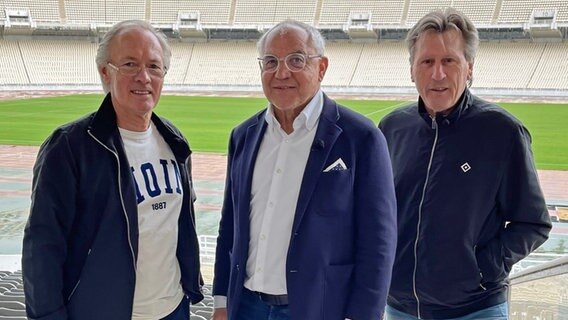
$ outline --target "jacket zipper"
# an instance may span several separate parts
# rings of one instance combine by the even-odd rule
[[[190,212],[190,222],[195,232],[197,238],[197,231],[196,226],[194,220],[195,216],[195,212],[193,210],[193,196],[194,190],[193,185],[193,181],[190,177],[190,167],[191,169],[190,162],[191,154],[184,160],[186,178],[188,187],[189,197],[188,209]],[[201,290],[201,273],[197,271],[197,285]],[[199,240],[197,248],[199,253]]]
[[[92,134],[90,130],[88,130],[88,134],[98,143],[114,155],[117,161],[118,167],[118,175],[119,193],[122,207],[123,211],[127,224],[127,234],[128,242],[130,249],[132,257],[133,265],[134,272],[136,272],[136,261],[133,247],[131,242],[130,225],[129,219],[127,213],[124,202],[122,191],[120,175],[120,160],[117,153],[112,150],[99,140]]]
[[[426,190],[429,181],[429,177],[433,159],[435,149],[437,144],[438,136],[438,128],[435,116],[431,117],[432,121],[431,127],[435,132],[435,136],[431,151],[425,180],[418,210],[418,214],[417,233],[414,245],[414,260],[413,283],[413,293],[417,303],[417,318],[422,319],[421,315],[420,304],[420,299],[417,292],[416,285],[416,276],[418,264],[418,259],[417,252],[420,235],[420,230],[422,211],[423,203],[425,198]]]

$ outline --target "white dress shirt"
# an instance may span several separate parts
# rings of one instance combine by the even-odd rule
[[[272,106],[268,106],[265,116],[267,127],[257,155],[252,179],[251,198],[249,255],[246,266],[246,276],[244,285],[248,290],[277,295],[287,294],[286,279],[286,260],[298,197],[306,165],[314,139],[323,107],[323,93],[320,89],[293,122],[293,131],[290,135],[283,131],[273,112]],[[214,302],[215,308],[226,307],[226,296],[214,296]]]
[[[322,91],[319,91],[303,110],[294,120],[292,133],[288,134],[283,130],[274,115],[273,107],[269,107],[265,119],[268,125],[259,149],[255,164],[252,181],[251,198],[249,254],[246,266],[247,272],[244,285],[248,290],[278,295],[287,294],[286,281],[286,261],[298,197],[306,165],[314,139],[323,105]]]

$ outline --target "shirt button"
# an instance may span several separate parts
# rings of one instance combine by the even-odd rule
[[[278,174],[279,174],[283,171],[281,169],[277,169],[276,172]]]
[[[274,205],[273,204],[273,202],[269,202],[269,204],[268,204],[271,209]]]
[[[261,240],[265,240],[266,238],[266,237],[263,233],[261,236]]]
[[[260,268],[256,268],[258,269],[255,271],[260,272],[262,271],[262,268],[258,267]]]

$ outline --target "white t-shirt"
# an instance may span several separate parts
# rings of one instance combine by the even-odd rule
[[[119,128],[135,183],[138,206],[138,222],[139,236],[135,291],[134,298],[132,319],[141,320],[153,320],[162,318],[173,312],[183,298],[184,294],[181,285],[181,273],[176,254],[178,235],[178,222],[183,200],[183,191],[179,169],[173,153],[161,135],[152,123],[146,132],[134,132]]]

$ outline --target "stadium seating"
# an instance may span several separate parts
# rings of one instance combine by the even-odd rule
[[[527,87],[533,89],[557,89],[562,88],[566,90],[568,86],[568,43],[546,43],[538,64],[532,77]]]
[[[84,41],[28,40],[30,41],[19,41],[19,45],[28,75],[31,84],[61,84],[98,83],[99,79],[94,60],[96,53],[96,44]]]
[[[568,43],[488,42],[481,42],[474,68],[474,88],[529,89],[549,89],[566,90],[568,86]],[[71,84],[98,85],[100,81],[95,64],[96,44],[84,41],[31,40],[23,41],[0,40],[0,85],[48,85]],[[187,43],[173,42],[171,66],[165,79],[165,85],[214,86],[259,86],[260,82],[255,41],[211,41],[206,43]],[[323,85],[337,87],[412,87],[409,77],[409,66],[407,49],[403,42],[354,43],[344,42],[328,42],[326,50],[330,63]]]
[[[122,20],[129,19],[146,19],[145,12],[145,0],[92,0],[87,2],[83,1],[70,1],[68,0],[63,2],[65,3],[65,10],[67,21],[109,23],[115,23]]]
[[[487,25],[493,23],[494,14],[496,9],[497,0],[453,0],[451,6],[461,11],[465,14],[475,23],[479,25],[483,24]]]
[[[376,43],[366,44],[363,48],[357,69],[350,85],[356,87],[405,87],[412,86],[410,79],[410,67],[408,59],[408,54],[404,43],[399,42],[395,43],[384,42],[382,43]]]
[[[557,22],[568,22],[568,6],[564,0],[442,0],[434,2],[427,0],[383,0],[379,1],[367,0],[352,1],[340,0],[290,0],[286,1],[268,0],[135,0],[95,0],[87,1],[65,0],[3,0],[0,4],[0,20],[5,18],[4,8],[29,10],[34,21],[55,22],[111,23],[126,19],[143,19],[158,24],[175,24],[179,12],[199,12],[201,24],[220,25],[257,25],[272,24],[287,18],[291,18],[317,25],[344,25],[348,20],[350,12],[371,12],[371,22],[375,25],[411,25],[427,12],[433,9],[452,6],[466,13],[476,24],[521,24],[528,21],[533,9],[558,9]]]
[[[540,56],[544,47],[544,44],[526,43],[483,43],[481,49],[478,53],[478,58],[475,64],[473,76],[475,87],[492,88],[526,88],[531,79],[534,71],[539,62]],[[506,61],[511,63],[504,63]]]
[[[186,0],[182,1],[176,0],[151,0],[151,7],[150,22],[161,24],[167,23],[171,24],[176,21],[178,12],[200,12],[200,22],[204,24],[228,24],[231,4],[231,0],[217,0],[213,1],[209,0]]]
[[[434,6],[431,0],[408,0],[409,2],[408,12],[406,20],[406,25],[412,25],[415,23],[423,16],[427,13],[435,9],[442,9],[451,6],[453,0],[442,0],[434,2]]]
[[[321,25],[344,25],[348,20],[350,12],[371,12],[371,23],[376,24],[400,24],[404,7],[404,1],[389,0],[381,1],[366,0],[356,1],[334,0],[322,0],[322,5],[319,23]]]
[[[557,22],[568,22],[568,5],[566,0],[543,0],[539,1],[529,0],[502,0],[501,10],[499,16],[498,23],[523,23],[528,21],[533,10],[534,9],[557,9],[558,11]]]
[[[194,44],[193,52],[187,69],[187,73],[184,80],[181,84],[210,85],[258,85],[260,73],[258,63],[256,59],[258,55],[256,49],[254,42],[221,42],[199,43]]]
[[[26,73],[23,60],[19,50],[19,43],[14,41],[8,41],[0,40],[0,85],[7,84],[17,84],[21,85],[30,83],[29,79]]]
[[[34,21],[60,21],[59,4],[59,0],[4,0],[0,2],[0,7],[1,11],[4,11],[4,7],[16,10],[19,9],[25,9],[29,10],[31,16]],[[2,12],[2,18],[4,17],[4,12]]]
[[[290,0],[286,1],[268,0],[237,0],[235,6],[234,24],[251,24],[255,25],[262,24],[267,24],[271,25],[283,20],[290,18],[305,22],[310,24],[314,22],[317,0]]]

